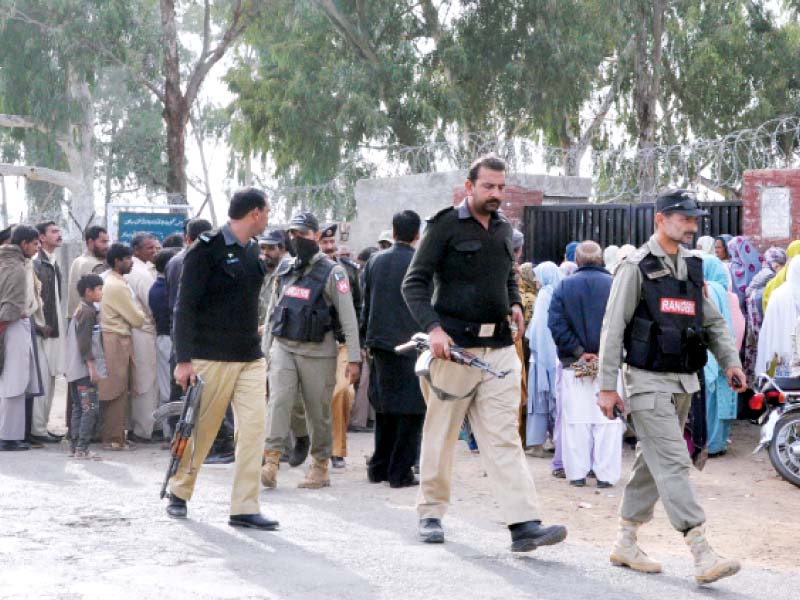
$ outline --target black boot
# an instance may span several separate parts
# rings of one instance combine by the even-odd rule
[[[176,518],[187,518],[187,504],[185,500],[171,493],[169,495],[169,503],[166,509],[167,514],[171,517]]]
[[[548,527],[542,527],[540,521],[536,520],[509,525],[509,529],[511,533],[512,541],[511,552],[525,552],[534,550],[540,546],[553,545],[563,541],[567,535],[567,531],[566,527],[560,525],[556,525]]]
[[[229,525],[236,527],[250,528],[268,531],[276,530],[279,526],[278,521],[269,519],[258,513],[254,514],[232,515],[229,518]]]
[[[291,467],[296,467],[304,463],[308,455],[310,447],[310,440],[309,436],[298,436],[293,449],[289,457],[288,462]]]

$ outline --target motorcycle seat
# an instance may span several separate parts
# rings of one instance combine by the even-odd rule
[[[777,385],[784,391],[800,391],[800,377],[775,377],[774,379]]]

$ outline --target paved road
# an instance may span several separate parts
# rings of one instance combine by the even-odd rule
[[[204,467],[185,522],[169,520],[157,495],[167,455],[156,446],[142,447],[131,453],[106,453],[104,462],[73,461],[54,449],[0,455],[0,598],[75,599],[228,598],[345,599],[533,598],[542,599],[702,599],[796,598],[798,576],[752,568],[711,588],[699,588],[692,582],[689,555],[665,559],[665,575],[645,576],[608,565],[606,548],[597,548],[569,538],[564,544],[525,555],[510,554],[508,533],[490,510],[484,517],[466,502],[455,503],[445,522],[448,544],[430,547],[415,541],[414,491],[366,483],[360,462],[371,441],[366,433],[350,437],[356,451],[347,474],[333,476],[333,487],[318,491],[295,489],[302,475],[301,469],[281,469],[278,490],[262,493],[264,512],[281,520],[281,530],[275,533],[244,531],[226,525],[232,468]]]

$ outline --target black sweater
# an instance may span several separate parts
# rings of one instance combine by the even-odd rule
[[[248,362],[262,357],[258,332],[258,313],[259,293],[266,271],[264,263],[260,260],[258,246],[253,240],[245,247],[236,242],[228,231],[224,229],[202,234],[185,255],[174,319],[174,337],[177,362],[187,362],[193,359],[239,362]]]
[[[506,320],[512,304],[522,304],[513,268],[512,225],[501,213],[494,213],[487,229],[471,216],[465,200],[460,206],[441,211],[430,219],[404,280],[402,292],[408,306],[420,325],[426,332],[441,324],[458,345],[477,345],[474,336],[466,335],[447,323],[447,316],[471,323],[500,323]],[[513,343],[507,327],[503,334],[498,334],[493,342],[481,342],[481,346],[503,346]],[[430,289],[431,281],[435,285],[432,297]]]

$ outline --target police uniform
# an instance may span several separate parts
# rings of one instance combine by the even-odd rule
[[[174,331],[176,359],[180,363],[191,362],[197,375],[204,380],[199,421],[188,443],[177,472],[170,481],[170,492],[179,499],[190,500],[200,468],[214,440],[229,403],[233,404],[237,442],[230,515],[250,515],[259,513],[259,481],[266,414],[265,401],[266,363],[260,348],[258,329],[258,296],[266,271],[255,239],[242,245],[227,224],[217,230],[203,233],[186,253],[175,314]]]
[[[705,364],[707,348],[712,351],[723,370],[742,366],[725,320],[704,292],[702,261],[680,245],[676,256],[668,256],[654,236],[621,264],[615,275],[603,323],[599,358],[600,386],[601,391],[616,391],[623,347],[625,351],[623,378],[629,410],[639,442],[629,481],[624,491],[620,514],[624,520],[641,524],[652,519],[655,503],[660,497],[674,529],[685,532],[704,523],[705,516],[689,483],[690,460],[683,433],[693,394],[700,389],[697,372]]]
[[[360,362],[360,351],[357,322],[348,278],[342,267],[318,251],[305,265],[300,266],[297,259],[286,265],[277,274],[268,324],[271,336],[269,377],[270,397],[267,419],[266,457],[268,462],[282,449],[283,440],[288,433],[291,410],[299,389],[301,389],[311,441],[310,453],[314,459],[313,467],[327,475],[327,463],[331,455],[331,416],[330,401],[334,386],[338,348],[334,331],[340,326],[345,342],[348,362]]]
[[[461,205],[442,210],[431,218],[403,282],[402,292],[412,314],[426,333],[440,325],[457,345],[466,348],[499,370],[510,370],[505,378],[486,376],[476,369],[444,360],[433,360],[430,367],[430,381],[420,378],[427,409],[424,425],[420,466],[420,488],[417,501],[421,540],[428,542],[443,542],[440,521],[449,505],[454,448],[464,417],[468,416],[479,445],[489,480],[504,519],[512,533],[512,550],[531,549],[530,545],[518,547],[515,531],[535,531],[534,536],[540,535],[537,495],[517,430],[521,385],[521,364],[516,351],[509,322],[510,306],[521,303],[513,263],[512,226],[502,213],[492,213],[487,228],[472,216],[467,199]],[[567,533],[563,527],[549,528],[541,545],[561,541]],[[442,399],[436,390],[442,390],[456,399]]]

